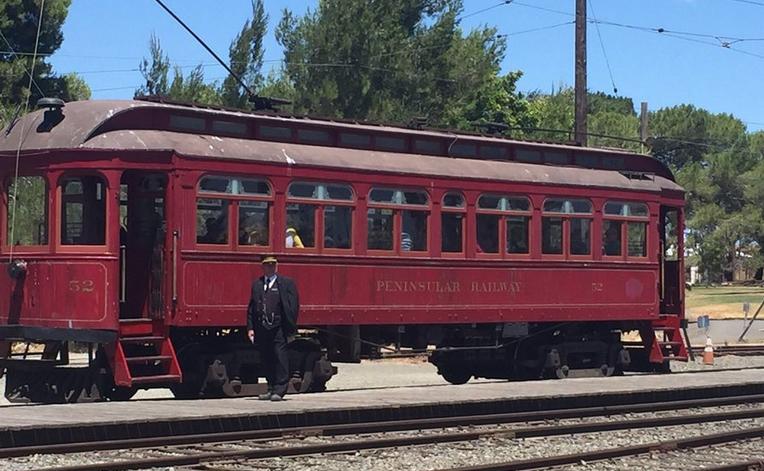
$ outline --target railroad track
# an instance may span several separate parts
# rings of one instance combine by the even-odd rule
[[[714,347],[714,352],[715,356],[735,355],[740,356],[757,356],[764,355],[764,345],[740,344],[732,344],[730,345],[718,345]],[[696,355],[702,355],[704,348],[705,347],[699,346],[691,348]]]
[[[422,420],[408,420],[279,429],[219,434],[178,436],[136,440],[121,440],[10,449],[0,449],[0,457],[25,456],[30,454],[86,452],[91,463],[37,469],[73,471],[143,469],[173,467],[177,469],[219,469],[276,458],[295,458],[328,453],[344,453],[394,448],[400,448],[491,439],[516,440],[561,436],[578,436],[586,434],[747,420],[760,420],[762,425],[735,431],[628,447],[606,448],[575,454],[548,456],[521,461],[496,463],[494,467],[457,468],[462,469],[526,469],[644,453],[658,449],[682,449],[746,439],[764,437],[764,407],[758,405],[764,402],[764,395],[746,396],[546,411],[454,417]],[[626,417],[615,419],[606,416],[685,410],[685,412],[656,417]],[[741,404],[758,404],[754,407],[698,413],[697,408],[735,406]],[[100,460],[94,453],[106,450],[121,450],[109,459]],[[451,430],[456,427],[469,427],[469,430]]]

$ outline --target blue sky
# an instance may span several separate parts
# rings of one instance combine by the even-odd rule
[[[589,0],[589,18],[600,20],[599,30],[613,76],[611,80],[595,25],[590,24],[588,30],[589,90],[612,93],[614,82],[619,94],[633,98],[635,102],[648,101],[651,110],[687,102],[714,112],[730,113],[743,120],[751,131],[764,129],[764,0]],[[210,64],[205,69],[207,79],[223,80],[225,72],[199,45],[152,0],[73,0],[64,29],[64,42],[51,60],[57,73],[76,72],[82,75],[93,90],[93,98],[130,98],[143,80],[137,69],[142,57],[147,56],[149,35],[156,33],[171,61],[189,70],[198,63]],[[509,4],[502,4],[501,0],[464,0],[464,30],[487,24],[498,27],[500,33],[509,35],[507,55],[502,65],[503,71],[520,70],[525,74],[518,85],[522,91],[540,90],[547,92],[559,86],[573,84],[573,24],[562,24],[573,20],[574,0],[515,0]],[[226,59],[229,44],[251,12],[250,0],[164,0],[220,55]],[[271,28],[265,42],[266,67],[276,66],[283,55],[272,33],[284,7],[299,14],[316,5],[317,1],[264,0]],[[647,31],[640,28],[663,28],[666,32]],[[730,48],[720,47],[724,42],[732,43]]]

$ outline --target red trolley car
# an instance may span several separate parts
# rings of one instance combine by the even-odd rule
[[[265,254],[277,254],[282,272],[295,278],[301,293],[303,335],[289,346],[296,391],[321,391],[333,372],[329,359],[354,361],[368,345],[437,346],[430,359],[449,382],[463,383],[473,376],[500,378],[564,377],[580,369],[608,375],[627,370],[665,370],[669,359],[684,359],[687,352],[680,333],[683,325],[683,192],[665,166],[648,156],[615,151],[516,141],[489,136],[206,108],[147,99],[135,101],[42,102],[44,108],[17,119],[0,138],[0,167],[3,201],[0,217],[1,256],[9,271],[0,278],[0,367],[6,370],[6,396],[11,400],[56,401],[130,397],[137,388],[170,387],[178,397],[251,394],[258,391],[258,358],[243,332],[250,284],[260,273],[259,259]],[[68,364],[68,351],[75,342],[89,347],[89,364],[77,369]],[[36,357],[15,347],[26,342],[41,344]],[[623,341],[627,332],[639,332],[639,341]]]

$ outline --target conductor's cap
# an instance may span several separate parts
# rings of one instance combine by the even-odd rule
[[[273,263],[273,264],[277,263],[277,261],[276,257],[272,256],[267,256],[263,258],[261,262],[263,264],[268,264]]]

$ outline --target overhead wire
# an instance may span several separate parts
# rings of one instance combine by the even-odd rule
[[[496,8],[505,5],[511,4],[514,0],[504,0],[492,6],[487,7],[477,11],[458,17],[457,20],[458,21],[474,16]]]
[[[614,94],[618,95],[618,90],[614,80],[614,78],[607,54],[602,37],[600,30],[599,25],[596,20],[596,14],[595,14],[591,0],[588,0],[589,6],[596,29],[597,34],[606,65],[609,75],[613,89]]]
[[[25,133],[25,127],[26,121],[23,121],[20,129],[19,140],[16,154],[13,187],[11,217],[9,261],[13,262],[13,254],[15,243],[14,239],[16,226],[16,216],[18,192],[19,183],[18,180],[21,148],[23,144]],[[28,113],[29,103],[32,92],[32,87],[35,65],[37,58],[36,54],[33,54],[29,75],[29,83],[27,89],[27,94],[24,107],[24,115]],[[38,51],[40,36],[43,19],[45,0],[41,0],[40,5],[39,16],[34,49],[35,53]]]
[[[15,56],[17,60],[20,60],[19,54],[14,51],[14,49],[0,28],[0,37],[2,38],[9,50],[7,51],[1,51],[0,53],[7,54],[9,53]],[[24,71],[29,77],[32,83],[41,95],[44,94],[39,86],[35,80],[34,82],[33,76],[22,62],[19,62]],[[36,58],[36,54],[29,54]],[[27,55],[26,53],[22,55]],[[34,62],[32,65],[34,66]],[[31,91],[31,84],[30,89]]]

